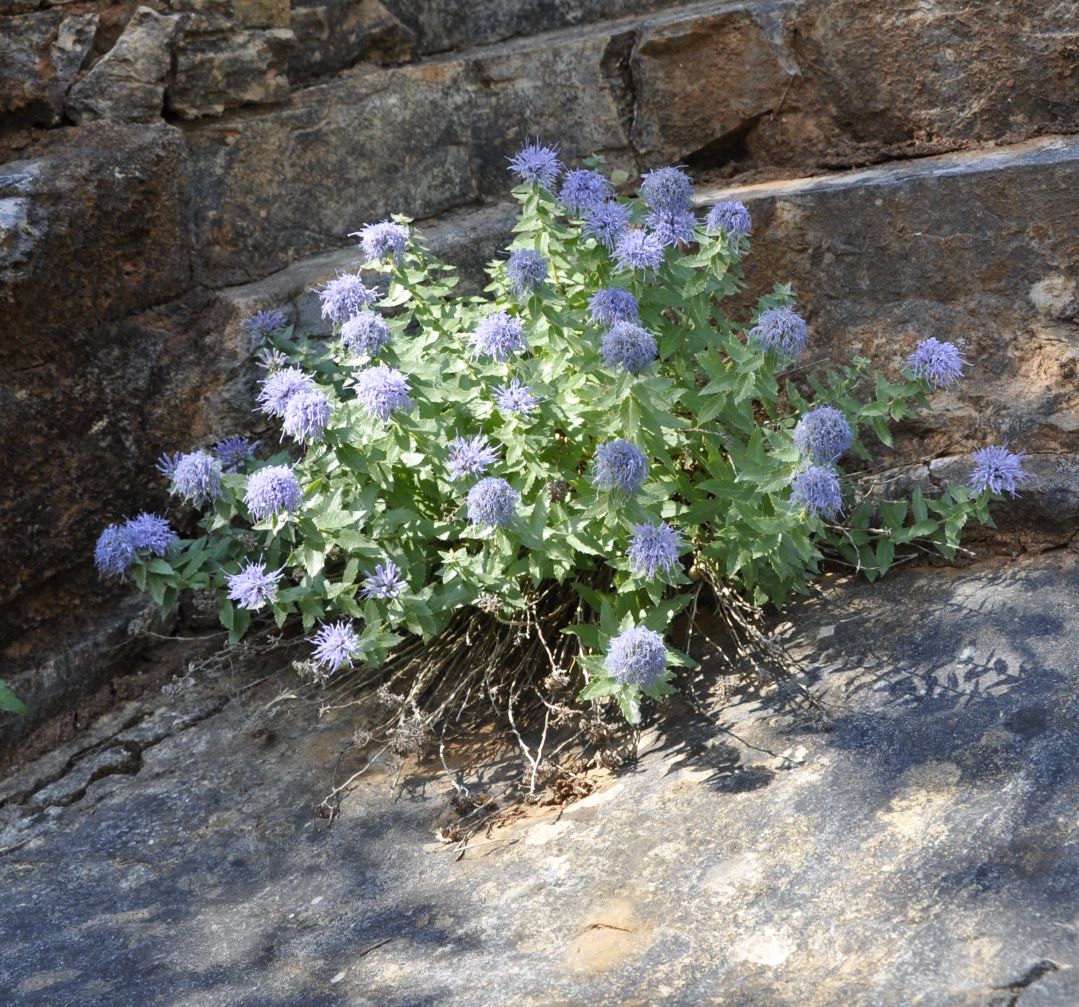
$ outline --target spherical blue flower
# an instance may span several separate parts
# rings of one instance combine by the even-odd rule
[[[392,259],[395,263],[399,263],[404,254],[409,237],[408,228],[387,220],[379,223],[367,225],[359,232],[364,253],[368,261],[379,261]]]
[[[976,465],[968,484],[978,492],[990,491],[997,494],[1009,493],[1013,498],[1018,496],[1017,486],[1033,478],[1021,468],[1025,452],[1014,453],[1009,451],[1006,446],[992,445],[975,451],[971,454]]]
[[[244,501],[254,520],[258,521],[270,515],[285,511],[293,514],[302,504],[303,494],[295,475],[290,467],[285,465],[267,467],[254,472],[248,479]]]
[[[750,214],[745,205],[738,201],[724,201],[714,205],[709,212],[706,221],[706,232],[712,235],[722,234],[732,241],[743,237],[749,234],[752,226]]]
[[[633,322],[616,322],[603,338],[600,351],[606,365],[613,370],[620,367],[633,374],[637,374],[651,364],[657,357],[657,344],[651,333]]]
[[[322,317],[334,323],[342,322],[377,302],[380,295],[377,288],[367,288],[359,274],[343,274],[326,283],[319,293],[322,309]]]
[[[283,417],[288,401],[294,393],[316,390],[316,385],[312,377],[297,367],[288,367],[273,372],[263,381],[257,398],[262,412],[272,416]]]
[[[487,477],[476,483],[469,491],[467,497],[467,511],[470,522],[478,526],[500,526],[508,524],[516,515],[516,505],[521,497],[506,480],[495,477]]]
[[[510,413],[527,417],[531,415],[539,402],[530,387],[515,377],[506,385],[496,387],[493,397],[497,408],[504,413]]]
[[[267,347],[263,347],[256,356],[256,360],[259,366],[271,373],[289,366],[289,359],[287,355],[278,349]]]
[[[528,345],[521,320],[503,311],[489,315],[481,322],[470,338],[474,356],[488,356],[497,361],[508,361],[514,354],[528,351]]]
[[[690,209],[693,192],[692,181],[689,176],[678,168],[669,166],[648,172],[644,175],[640,189],[640,196],[653,211],[673,216],[684,213]]]
[[[171,480],[177,464],[183,455],[179,452],[172,454],[165,452],[160,456],[155,465],[155,469],[164,477]]]
[[[515,156],[509,159],[510,170],[517,174],[525,183],[538,184],[550,190],[562,169],[557,154],[557,148],[544,146],[537,141],[527,143]]]
[[[808,340],[808,330],[805,321],[789,306],[766,309],[759,317],[756,326],[750,330],[749,337],[764,347],[792,360],[803,352]]]
[[[357,397],[369,415],[385,423],[396,410],[410,411],[413,405],[408,379],[404,374],[383,364],[379,364],[362,370],[355,380],[355,388]]]
[[[635,526],[632,540],[627,552],[627,556],[631,570],[638,575],[652,580],[661,569],[664,574],[669,574],[679,564],[679,557],[684,548],[683,540],[678,532],[665,523],[653,524],[640,524]]]
[[[302,443],[306,441],[316,442],[323,439],[326,425],[333,410],[333,405],[323,392],[315,390],[297,392],[291,396],[286,404],[283,420],[283,429],[285,433]]]
[[[281,570],[267,572],[265,562],[256,562],[250,562],[237,573],[227,576],[227,584],[229,589],[228,598],[238,603],[241,608],[255,610],[262,608],[266,604],[276,601]]]
[[[386,346],[391,342],[392,334],[388,324],[380,314],[370,311],[363,311],[344,322],[341,329],[341,340],[349,352],[357,356],[375,357]]]
[[[940,387],[947,387],[959,381],[963,375],[963,369],[967,361],[955,345],[950,342],[941,342],[931,337],[919,343],[914,352],[907,357],[906,364],[916,376]]]
[[[613,191],[613,187],[609,180],[597,172],[587,169],[575,169],[566,171],[559,195],[560,202],[572,213],[580,215],[597,205],[606,201]]]
[[[499,460],[499,450],[491,446],[483,434],[470,437],[457,437],[450,443],[449,450],[448,464],[451,479],[456,480],[464,477],[481,475],[492,464]]]
[[[189,501],[196,506],[200,506],[217,498],[221,493],[221,466],[219,461],[207,452],[201,450],[182,455],[174,468],[172,476],[172,493]]]
[[[254,453],[259,444],[258,440],[254,441],[240,435],[233,435],[220,441],[214,445],[213,453],[221,464],[223,472],[233,472],[237,470],[249,460],[254,457]]]
[[[142,512],[134,518],[127,520],[123,526],[132,544],[136,549],[145,548],[158,557],[164,556],[167,551],[178,543],[179,539],[165,518],[148,512]]]
[[[646,272],[660,269],[664,259],[664,245],[661,239],[653,234],[641,229],[632,229],[624,233],[617,241],[613,252],[617,270],[641,270]]]
[[[836,471],[830,467],[820,466],[809,466],[796,474],[792,482],[792,503],[805,508],[811,513],[830,520],[841,512],[843,504],[840,483]]]
[[[512,288],[518,296],[522,297],[534,290],[548,277],[548,264],[540,252],[529,249],[518,249],[511,252],[507,265],[507,274]]]
[[[99,572],[104,575],[122,575],[136,558],[136,548],[131,539],[128,529],[117,525],[110,525],[103,530],[96,543],[94,557]]]
[[[826,464],[836,461],[851,445],[853,438],[852,430],[844,414],[838,408],[826,405],[810,409],[800,418],[793,432],[794,442],[804,456],[814,463]]]
[[[590,319],[594,324],[604,327],[611,327],[617,322],[637,322],[639,315],[638,302],[631,292],[619,287],[599,289],[590,299],[588,304]]]
[[[620,633],[610,641],[604,667],[611,676],[621,683],[647,688],[657,684],[664,674],[666,666],[666,650],[662,637],[656,632],[645,627],[633,627]]]
[[[647,215],[645,223],[652,234],[665,245],[688,244],[695,240],[694,230],[697,222],[694,213],[687,211],[680,213],[654,213]]]
[[[408,587],[407,581],[401,577],[399,568],[392,561],[388,561],[384,564],[376,565],[374,573],[367,576],[364,581],[361,594],[366,598],[395,599]]]
[[[271,335],[287,328],[288,322],[285,314],[280,308],[271,310],[261,310],[245,320],[242,324],[242,328],[251,338],[253,344],[258,345],[264,342]]]
[[[648,458],[639,447],[623,439],[617,439],[597,446],[594,459],[593,480],[597,487],[607,490],[620,490],[632,495],[643,485],[648,473]]]
[[[620,238],[630,229],[631,212],[628,207],[613,200],[596,204],[584,212],[583,233],[594,238],[609,250],[614,250]]]
[[[349,623],[343,620],[336,623],[323,625],[310,642],[315,646],[313,657],[317,664],[328,668],[331,674],[337,672],[342,666],[350,666],[362,650],[362,642]]]

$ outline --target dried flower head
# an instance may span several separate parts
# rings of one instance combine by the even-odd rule
[[[558,503],[565,502],[568,498],[571,487],[570,483],[561,477],[549,481],[546,487],[549,500],[553,503]]]

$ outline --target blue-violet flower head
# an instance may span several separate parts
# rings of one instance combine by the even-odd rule
[[[528,345],[521,320],[503,311],[486,316],[470,337],[474,356],[487,356],[496,361],[507,361],[518,353],[527,351]]]
[[[343,274],[329,281],[319,292],[322,309],[322,317],[334,323],[341,323],[377,302],[380,296],[378,288],[367,288],[359,274]]]
[[[528,418],[538,405],[538,400],[532,391],[531,387],[523,383],[520,378],[514,377],[508,384],[496,387],[493,396],[496,407],[503,413],[511,413]]]
[[[654,362],[657,356],[657,347],[655,339],[650,332],[633,322],[621,321],[615,323],[602,339],[600,351],[606,365],[613,370],[620,367],[632,374],[637,374]]]
[[[228,599],[238,603],[241,608],[255,610],[262,608],[266,604],[276,601],[281,570],[267,572],[265,562],[259,562],[248,562],[237,574],[227,575]]]
[[[519,249],[511,252],[506,269],[511,287],[518,297],[523,297],[537,288],[548,277],[548,263],[540,252],[530,249]]]
[[[412,410],[413,402],[407,377],[400,371],[382,364],[378,364],[360,371],[355,380],[355,388],[357,397],[369,415],[385,423],[395,411],[402,410],[406,412]]]
[[[408,585],[396,564],[389,560],[384,564],[376,565],[374,573],[367,576],[363,582],[362,595],[366,598],[374,598],[391,600],[396,598],[407,589]]]
[[[664,245],[661,239],[648,231],[637,229],[628,230],[618,238],[613,254],[617,270],[639,270],[647,272],[658,270],[664,259]]]
[[[476,483],[467,493],[467,512],[470,523],[479,526],[500,526],[508,524],[516,515],[516,505],[521,497],[506,480],[495,477],[487,477]]]
[[[176,467],[183,455],[180,451],[170,455],[167,451],[160,456],[155,465],[155,469],[164,477],[171,480]]]
[[[793,440],[803,455],[816,464],[827,464],[836,461],[851,445],[853,438],[851,427],[842,411],[830,405],[811,408],[800,418],[793,432]]]
[[[751,232],[752,224],[749,212],[745,205],[739,201],[724,201],[714,205],[710,210],[706,219],[706,232],[712,235],[722,234],[732,241],[742,238]]]
[[[260,469],[252,474],[248,479],[244,501],[254,520],[258,521],[268,516],[282,511],[293,513],[302,505],[303,494],[293,470],[287,465],[278,465]]]
[[[611,676],[621,683],[646,688],[656,685],[664,675],[667,655],[662,637],[656,632],[645,627],[634,627],[623,631],[610,641],[604,667]]]
[[[359,233],[363,250],[368,261],[391,260],[398,264],[403,257],[409,238],[408,229],[399,224],[386,220],[379,223],[366,225]]]
[[[589,316],[594,325],[611,328],[616,322],[637,322],[639,315],[638,301],[631,292],[620,287],[602,288],[593,295],[588,302]]]
[[[451,479],[456,480],[468,476],[477,476],[482,474],[499,459],[499,450],[491,446],[484,435],[476,435],[471,437],[456,437],[449,446],[448,465]]]
[[[362,642],[348,621],[343,620],[330,624],[324,624],[310,642],[315,646],[313,658],[318,665],[328,668],[331,674],[335,673],[345,666],[350,666],[362,650]]]
[[[620,490],[632,495],[643,485],[648,473],[648,459],[644,452],[637,446],[623,439],[617,439],[597,446],[594,458],[593,481],[597,487],[607,490]]]
[[[804,320],[789,306],[770,308],[761,313],[754,328],[750,330],[749,336],[767,350],[771,350],[787,358],[794,359],[803,352],[808,340],[808,329]]]
[[[333,406],[329,399],[323,392],[316,390],[298,392],[290,397],[286,405],[283,420],[283,431],[301,443],[307,441],[316,442],[323,439],[326,425],[333,411]]]
[[[841,486],[836,472],[832,467],[812,465],[797,473],[792,481],[792,502],[797,506],[806,508],[810,513],[830,520],[841,512],[843,506]]]
[[[232,435],[216,443],[213,448],[213,454],[221,464],[223,473],[235,472],[249,460],[253,458],[259,443],[240,435]]]
[[[124,527],[132,544],[136,549],[145,548],[158,557],[164,556],[166,552],[178,543],[178,537],[171,528],[166,518],[152,513],[142,512],[134,518],[126,520]]]
[[[102,575],[122,575],[136,558],[136,550],[127,528],[114,524],[104,528],[96,543],[94,555],[95,564]]]
[[[652,213],[647,216],[645,222],[647,227],[656,238],[661,241],[664,246],[690,243],[695,239],[694,231],[697,222],[694,213],[687,211],[682,213],[671,214],[665,213]]]
[[[538,139],[534,142],[526,142],[523,148],[515,155],[509,159],[510,170],[517,174],[523,182],[540,185],[547,189],[551,188],[561,172],[562,166],[558,158],[557,148],[541,145]]]
[[[684,548],[682,536],[666,522],[658,524],[639,524],[634,529],[634,534],[627,552],[627,557],[631,570],[637,575],[652,579],[661,571],[667,575],[679,564],[679,557]]]
[[[629,230],[631,215],[629,207],[612,200],[594,205],[585,211],[584,218],[583,233],[594,238],[609,250],[613,250],[622,236]]]
[[[644,175],[640,189],[641,197],[653,211],[673,216],[684,213],[690,209],[693,193],[692,181],[688,175],[677,167],[668,166],[648,172]]]
[[[969,484],[974,489],[979,492],[990,491],[997,494],[1009,493],[1013,498],[1018,496],[1017,487],[1033,478],[1021,467],[1026,452],[1012,453],[1006,446],[992,445],[974,451],[972,455],[975,465]]]
[[[614,190],[610,181],[598,172],[588,169],[572,169],[565,173],[559,195],[560,202],[572,213],[581,215],[595,206],[606,201]]]
[[[283,417],[288,401],[294,393],[315,391],[316,385],[312,377],[297,367],[287,367],[273,372],[263,381],[257,398],[262,412],[275,417]]]
[[[931,337],[918,344],[914,352],[907,357],[906,364],[917,376],[939,387],[945,388],[958,382],[963,377],[963,369],[968,362],[957,347],[950,342],[943,342]]]
[[[391,342],[392,336],[388,323],[380,314],[370,311],[363,311],[344,322],[341,329],[341,341],[352,355],[374,357]]]
[[[253,345],[261,345],[271,335],[287,328],[288,322],[285,314],[281,309],[259,310],[242,323],[242,328],[251,338]]]
[[[221,493],[221,466],[219,461],[207,452],[200,450],[180,456],[172,474],[172,493],[189,501],[196,506],[201,506],[217,498]]]

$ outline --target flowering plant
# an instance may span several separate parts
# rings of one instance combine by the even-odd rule
[[[210,589],[220,596],[220,619],[236,642],[256,615],[299,620],[312,636],[314,666],[327,676],[355,664],[378,667],[409,632],[429,642],[460,613],[477,608],[510,626],[543,629],[528,616],[545,585],[560,584],[575,602],[561,609],[565,637],[542,644],[556,675],[582,670],[581,701],[613,696],[630,723],[639,721],[641,696],[671,693],[672,668],[692,662],[663,639],[673,619],[705,585],[735,590],[756,607],[803,589],[827,554],[854,565],[872,578],[888,571],[898,546],[925,542],[951,558],[967,520],[988,521],[988,501],[1024,480],[1019,456],[999,447],[982,451],[971,484],[898,501],[865,494],[843,471],[844,459],[869,459],[873,438],[890,445],[889,424],[960,378],[966,362],[953,345],[926,339],[891,377],[871,376],[860,358],[820,380],[794,368],[810,337],[787,286],[777,286],[744,322],[727,317],[721,303],[738,290],[752,222],[742,203],[719,203],[700,221],[693,211],[691,179],[677,167],[646,173],[637,198],[619,196],[597,160],[565,172],[554,149],[535,143],[512,158],[520,216],[504,261],[491,264],[486,297],[456,295],[454,270],[431,256],[407,218],[397,217],[359,231],[366,272],[339,276],[321,289],[326,338],[297,338],[280,312],[259,312],[248,327],[264,348],[259,408],[281,426],[283,447],[260,456],[238,439],[161,461],[175,495],[202,509],[201,535],[178,542],[165,521],[148,514],[105,530],[98,545],[97,564],[106,573],[127,573],[167,609],[184,588]]]

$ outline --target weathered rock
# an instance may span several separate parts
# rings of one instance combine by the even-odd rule
[[[290,27],[291,15],[289,0],[169,0],[169,9],[182,15],[181,20],[184,30],[195,34],[220,31],[232,31],[258,29],[286,29]]]
[[[297,41],[290,28],[216,33],[208,35],[186,36],[176,55],[175,66],[169,85],[167,99],[170,110],[185,119],[221,114],[224,110],[247,104],[271,104],[287,100],[290,90],[287,69],[288,58]]]
[[[647,163],[685,161],[719,168],[732,161],[751,168],[793,168],[879,159],[884,148],[907,145],[915,153],[919,147],[990,139],[1038,128],[1074,128],[1079,84],[1072,70],[1079,33],[1071,4],[1024,0],[1011,6],[1009,19],[991,26],[981,19],[964,17],[964,3],[929,6],[910,0],[884,5],[867,0],[771,0],[757,4],[715,5],[713,13],[696,9],[657,18],[642,30],[633,58],[637,97],[633,142]]]
[[[954,454],[957,444],[978,445],[1005,437],[1033,452],[1079,454],[1079,404],[1074,395],[1079,360],[1079,325],[1071,267],[1079,240],[1079,140],[1046,138],[1008,147],[968,152],[809,179],[701,192],[702,204],[728,197],[745,200],[754,218],[752,253],[745,263],[750,296],[741,302],[743,312],[776,282],[792,281],[800,305],[811,325],[811,355],[842,362],[858,352],[887,374],[896,375],[904,357],[928,336],[955,342],[971,360],[967,375],[952,391],[933,394],[934,409],[911,428],[918,456]]]
[[[176,18],[160,15],[150,7],[139,7],[114,45],[71,90],[65,112],[78,124],[100,119],[149,122],[161,118],[165,85],[171,64],[173,44],[179,28]]]
[[[92,12],[65,17],[63,10],[54,8],[10,17],[0,16],[0,122],[52,125],[59,123],[66,93],[90,52],[98,22],[98,15]]]
[[[414,33],[377,0],[328,0],[320,4],[297,6],[293,11],[293,26],[297,39],[297,47],[289,62],[290,78],[294,81],[304,81],[338,72],[361,63],[385,65],[407,62],[416,54]]]
[[[820,596],[792,608],[786,640],[827,720],[793,686],[706,700],[707,715],[672,716],[644,735],[641,761],[614,777],[596,774],[594,795],[563,808],[538,807],[463,844],[432,845],[432,832],[458,818],[445,810],[450,787],[434,758],[399,788],[381,761],[344,800],[333,824],[312,817],[311,806],[364,757],[347,749],[354,723],[297,709],[251,730],[259,696],[145,749],[137,775],[106,774],[69,805],[19,819],[16,804],[0,837],[3,931],[0,974],[11,1007],[69,1003],[100,1007],[161,1000],[205,1007],[411,1005],[721,1004],[727,1007],[902,1007],[1002,1007],[1016,996],[1044,1007],[1072,1007],[1079,993],[1072,893],[1079,878],[1075,761],[1079,665],[1069,633],[1078,616],[1079,556],[1058,554],[1016,564],[896,573],[877,585],[824,583]],[[493,789],[512,800],[514,768],[505,768]],[[478,768],[450,750],[471,786]]]

